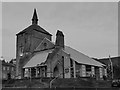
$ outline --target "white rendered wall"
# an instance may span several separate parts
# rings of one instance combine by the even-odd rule
[[[82,77],[86,77],[86,69],[85,65],[82,65]]]

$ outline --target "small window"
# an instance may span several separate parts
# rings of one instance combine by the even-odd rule
[[[47,43],[44,43],[44,47],[48,46],[47,45]]]
[[[91,71],[91,66],[90,65],[86,65],[86,71]]]
[[[25,40],[25,45],[27,42],[27,38],[23,39]]]
[[[5,67],[3,65],[3,70],[5,70]]]
[[[7,67],[7,70],[9,70],[9,67]]]

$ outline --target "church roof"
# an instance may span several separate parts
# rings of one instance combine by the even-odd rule
[[[82,53],[70,47],[66,46],[65,47],[63,51],[68,54],[70,54],[70,58],[77,62],[81,64],[89,65],[101,67],[105,66],[105,65],[91,58],[86,55],[85,55]],[[58,51],[60,50],[58,49],[48,49],[50,50],[40,51],[42,52],[37,52],[29,61],[23,68],[33,67],[37,66],[37,65],[42,63],[46,61],[48,57],[49,58],[52,58],[50,57],[49,56],[49,55],[53,57],[57,52]]]
[[[86,55],[85,55],[82,53],[70,47],[66,46],[65,47],[64,51],[68,54],[70,54],[70,57],[77,62],[83,64],[91,65],[95,66],[99,66],[100,67],[105,66],[105,65],[91,58]]]
[[[27,32],[31,32],[29,31],[34,30],[45,34],[53,36],[51,35],[53,34],[51,34],[38,25],[37,24],[33,24],[31,25],[23,30],[24,31],[21,31],[15,35],[17,35]]]
[[[49,49],[51,50],[47,50],[39,52],[33,56],[30,60],[23,68],[33,67],[37,66],[37,65],[42,63],[46,61],[47,58],[49,53],[51,53],[53,49]]]

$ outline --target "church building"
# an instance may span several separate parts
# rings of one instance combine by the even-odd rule
[[[52,40],[52,35],[44,29],[38,25],[38,19],[36,9],[34,9],[34,11],[32,21],[32,25],[31,25],[23,30],[17,34],[16,33],[17,38],[16,45],[16,74],[17,78],[30,77],[53,77],[68,78],[87,77],[95,76],[97,79],[101,79],[104,77],[102,76],[107,76],[106,67],[105,65],[93,59],[74,49],[70,47],[65,45],[64,40],[64,35],[62,31],[58,30],[57,31],[56,36],[56,40],[54,43]]]

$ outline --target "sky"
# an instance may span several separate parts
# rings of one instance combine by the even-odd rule
[[[2,56],[8,61],[11,59],[16,57],[16,34],[27,27],[31,25],[31,19],[33,15],[33,11],[35,7],[37,10],[38,17],[39,21],[39,25],[47,31],[51,33],[53,36],[53,42],[55,41],[56,31],[60,30],[64,33],[65,37],[65,45],[69,46],[89,56],[89,57],[100,58],[108,57],[109,55],[114,56],[118,56],[118,3],[116,2],[3,2],[2,5]]]

